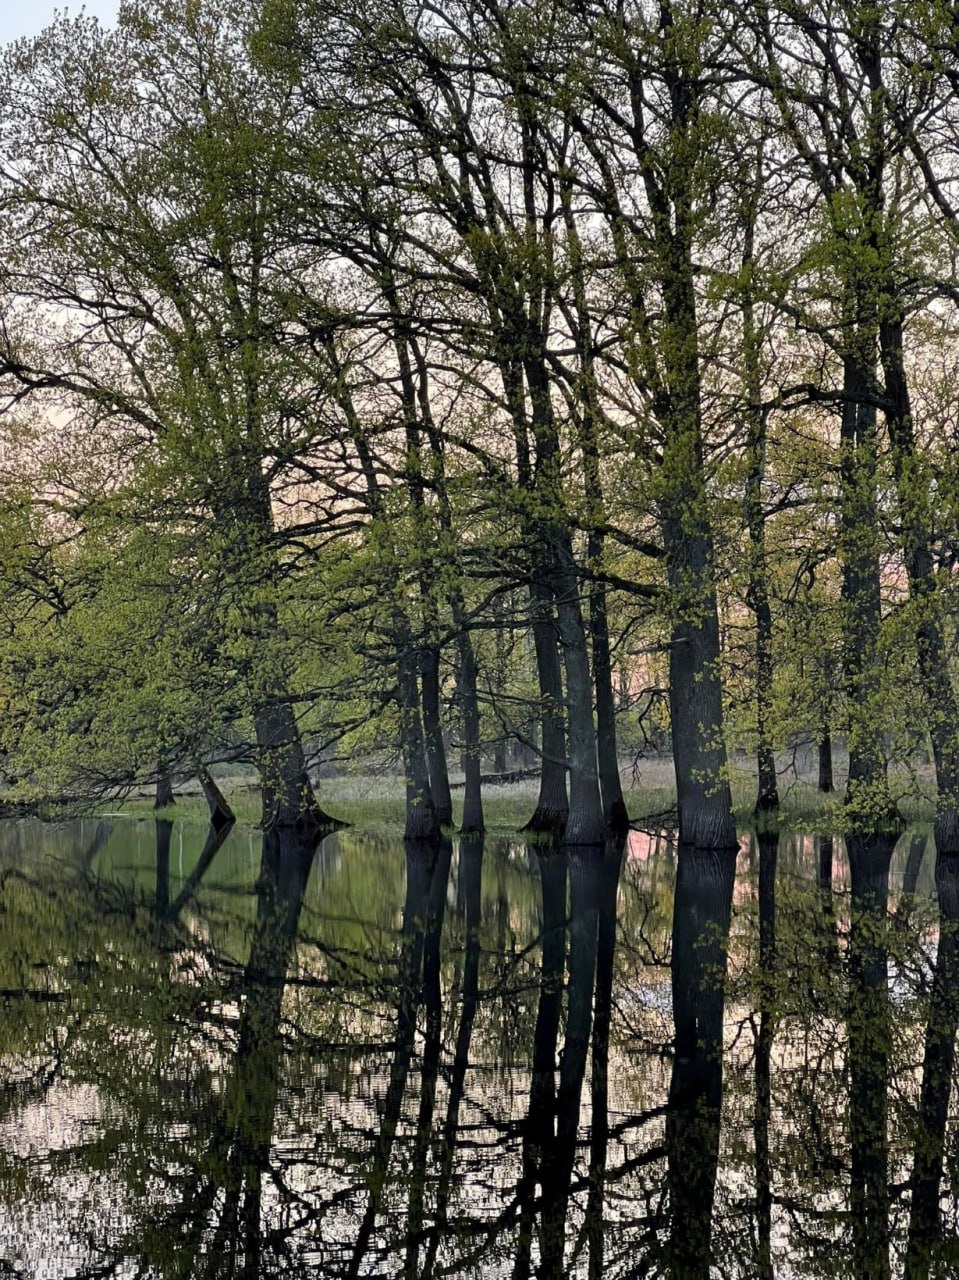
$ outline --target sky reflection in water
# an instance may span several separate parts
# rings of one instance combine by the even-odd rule
[[[556,850],[497,839],[425,847],[346,831],[313,848],[290,836],[264,839],[236,829],[224,838],[178,823],[88,821],[45,828],[30,822],[0,824],[0,1274],[35,1277],[504,1276],[915,1276],[956,1274],[959,1263],[954,1187],[959,1177],[952,1094],[959,999],[959,878],[919,832],[858,849],[821,837],[744,838],[740,856],[677,853],[666,838],[635,833],[624,848]]]

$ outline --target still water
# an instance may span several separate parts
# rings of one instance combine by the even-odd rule
[[[959,1170],[953,1048],[959,1016],[959,872],[941,866],[922,832],[906,833],[891,852],[816,836],[744,837],[739,856],[678,852],[665,835],[637,833],[606,851],[550,850],[494,839],[427,848],[345,831],[314,848],[235,830],[222,839],[189,825],[129,821],[0,825],[0,1276],[93,1277],[766,1277],[959,1276]]]

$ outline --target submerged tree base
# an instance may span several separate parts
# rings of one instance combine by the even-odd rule
[[[606,817],[606,835],[614,837],[620,837],[625,835],[631,825],[625,803],[621,798],[612,804]]]
[[[519,829],[521,834],[527,834],[558,839],[562,837],[566,829],[569,814],[567,809],[558,809],[539,804],[530,819]]]
[[[934,824],[934,838],[938,856],[944,858],[959,858],[959,813],[955,808],[949,807],[941,810],[936,816]]]
[[[686,847],[701,850],[728,851],[738,849],[739,843],[735,822],[731,807],[724,807],[720,809],[700,809],[690,812],[681,808],[679,815],[679,842],[681,849]]]

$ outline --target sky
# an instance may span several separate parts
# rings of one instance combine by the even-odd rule
[[[115,19],[118,7],[118,0],[71,0],[0,0],[0,45],[24,36],[35,35],[50,23],[56,10],[65,10],[74,16],[83,8],[87,14],[95,16],[105,23],[112,23]]]

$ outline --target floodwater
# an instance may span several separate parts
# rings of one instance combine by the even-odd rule
[[[90,820],[70,824],[0,823],[0,1276],[49,1277],[640,1277],[882,1277],[959,1275],[959,1167],[953,1049],[959,1017],[959,872],[936,864],[931,838],[907,832],[892,851],[815,836],[744,837],[739,856],[678,852],[665,835],[633,833],[624,847],[554,851],[499,839],[424,847],[345,831],[314,847],[234,829],[225,839],[179,823]]]

